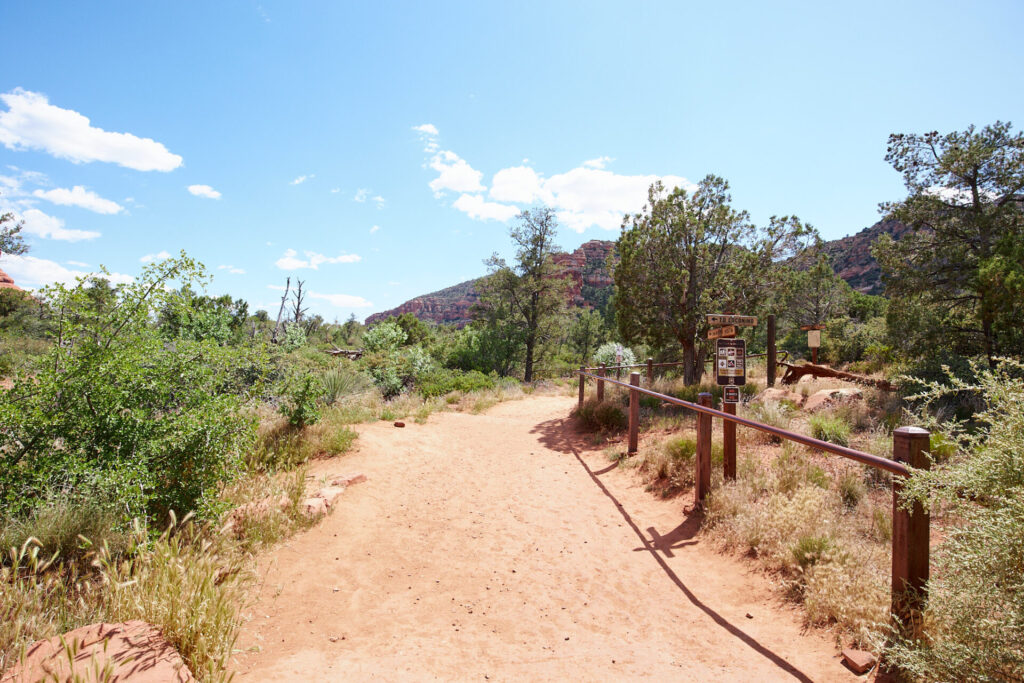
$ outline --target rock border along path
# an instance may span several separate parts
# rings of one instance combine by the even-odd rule
[[[778,601],[766,578],[739,560],[718,554],[697,533],[699,520],[686,518],[681,500],[656,500],[630,473],[616,469],[600,451],[586,450],[568,415],[575,400],[561,397],[533,397],[497,405],[484,415],[437,413],[427,423],[399,429],[385,422],[359,426],[358,450],[342,459],[316,462],[313,473],[325,477],[341,468],[366,473],[368,482],[345,493],[329,517],[260,559],[261,582],[238,646],[236,681],[355,680],[616,680],[645,677],[661,680],[854,680],[825,634],[803,631],[795,609]]]

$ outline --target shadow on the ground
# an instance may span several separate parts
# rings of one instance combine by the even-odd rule
[[[703,515],[699,512],[690,512],[678,527],[664,535],[660,535],[654,528],[649,528],[650,538],[644,534],[621,504],[598,477],[615,469],[615,465],[595,472],[581,456],[581,450],[587,449],[585,436],[573,418],[560,418],[540,423],[531,430],[530,434],[538,434],[540,443],[552,450],[573,455],[605,496],[611,500],[625,521],[641,541],[642,547],[635,550],[648,552],[669,578],[693,605],[705,613],[717,624],[746,645],[798,680],[808,682],[812,680],[792,664],[766,647],[697,598],[666,562],[661,553],[673,558],[672,549],[695,543],[693,539],[699,530]]]

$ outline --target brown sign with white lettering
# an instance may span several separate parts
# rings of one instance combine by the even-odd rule
[[[756,316],[735,315],[727,314],[707,314],[707,322],[710,327],[732,325],[740,327],[753,327],[757,325],[758,320]]]
[[[732,325],[722,327],[709,329],[707,338],[709,339],[728,338],[735,337],[737,333],[737,328]]]

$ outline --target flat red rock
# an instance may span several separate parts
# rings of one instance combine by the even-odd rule
[[[180,655],[155,626],[138,619],[122,623],[98,623],[82,627],[44,641],[37,641],[28,647],[23,660],[0,676],[1,683],[26,683],[44,680],[59,680],[108,681],[112,683],[189,683],[196,680]],[[70,662],[61,639],[75,653]],[[111,676],[103,677],[108,670]]]

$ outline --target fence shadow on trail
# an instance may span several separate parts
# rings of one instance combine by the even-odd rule
[[[575,419],[567,417],[547,421],[536,425],[529,433],[539,435],[539,442],[547,448],[559,452],[573,455],[594,483],[615,506],[626,523],[642,543],[642,547],[633,550],[649,553],[672,582],[694,606],[711,618],[716,624],[779,668],[797,680],[809,683],[813,680],[782,657],[763,645],[699,599],[671,568],[662,555],[674,557],[672,550],[696,543],[695,538],[704,515],[698,510],[688,513],[682,525],[662,536],[652,527],[648,529],[650,536],[645,535],[620,502],[604,484],[599,476],[615,469],[615,464],[594,472],[582,457],[581,451],[590,449],[584,433],[580,431]]]

